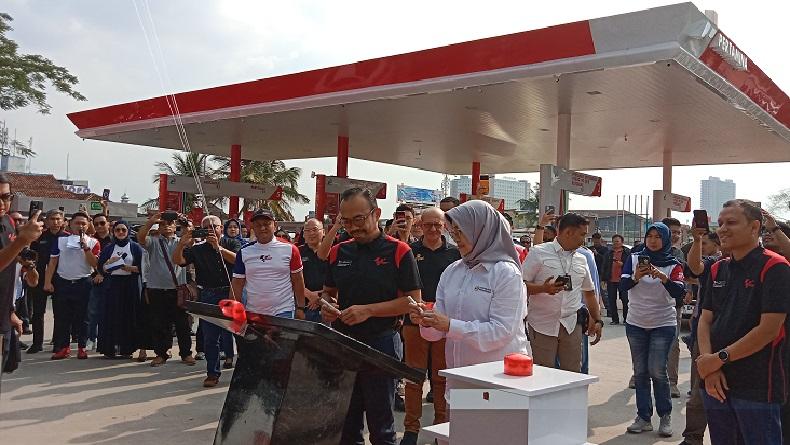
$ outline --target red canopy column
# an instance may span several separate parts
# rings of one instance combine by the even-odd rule
[[[337,161],[337,177],[348,177],[349,144],[349,138],[346,136],[338,136]]]
[[[479,184],[480,178],[480,161],[473,161],[472,165],[471,188],[471,195],[476,196],[478,191]]]
[[[159,174],[159,211],[164,212],[167,208],[168,186],[167,188],[168,174]]]
[[[230,181],[236,182],[240,182],[241,166],[241,145],[235,144],[231,146],[230,171]],[[239,196],[230,196],[229,215],[231,218],[235,218],[239,216]]]

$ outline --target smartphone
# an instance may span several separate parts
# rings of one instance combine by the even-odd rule
[[[707,211],[703,209],[704,210],[693,210],[693,223],[695,228],[699,228],[703,229],[710,230],[708,216]]]
[[[547,205],[546,207],[545,205],[545,214],[554,214],[555,212],[555,206],[551,205]]]
[[[103,191],[102,198],[103,200],[108,201],[109,201],[110,193],[110,189],[105,188]]]
[[[564,276],[559,276],[555,279],[555,283],[557,284],[561,284],[565,286],[570,282],[569,277],[562,275]]]
[[[61,207],[63,206],[59,207],[59,209],[61,212],[65,212],[65,207]]]
[[[200,239],[206,238],[209,234],[209,230],[205,228],[197,228],[192,230],[191,234],[193,238],[202,238]]]
[[[30,204],[28,217],[32,217],[35,212],[39,211],[43,211],[43,201],[30,201]]]
[[[176,221],[178,218],[178,213],[175,211],[166,211],[162,213],[161,218],[162,220],[169,221],[169,222]]]
[[[650,266],[650,257],[647,255],[639,255],[638,258],[638,263],[640,267],[643,266]]]

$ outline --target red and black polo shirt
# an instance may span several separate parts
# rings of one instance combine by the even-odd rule
[[[727,259],[716,262],[711,268],[708,285],[704,286],[703,309],[713,311],[713,321],[710,334],[711,346],[714,353],[732,344],[746,335],[759,324],[762,313],[788,313],[790,309],[790,265],[782,256],[759,247],[753,250],[739,261]],[[783,326],[778,336],[761,350],[751,356],[725,364],[722,368],[730,389],[729,393],[732,397],[765,403],[784,403],[787,396],[787,372],[785,368],[787,343],[786,330]]]
[[[341,310],[354,305],[364,305],[389,301],[397,298],[404,293],[413,291],[422,287],[416,262],[409,245],[386,235],[382,232],[380,236],[369,243],[363,244],[350,240],[336,245],[330,250],[329,263],[325,284],[328,288],[338,288],[338,303]],[[373,339],[393,331],[397,326],[398,317],[372,317],[364,322],[350,327],[338,320],[332,325],[336,330],[359,340]]]

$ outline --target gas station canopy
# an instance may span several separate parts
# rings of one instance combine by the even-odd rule
[[[772,162],[790,162],[790,107],[787,95],[710,20],[690,2],[615,16],[567,24],[334,67],[175,94],[181,118],[194,151],[228,156],[231,144],[242,145],[245,159],[289,159],[336,156],[338,136],[349,136],[351,157],[452,174],[467,174],[473,160],[482,163],[487,173],[538,172],[540,164],[555,164],[559,115],[571,120],[570,170],[662,166],[668,151],[673,165]],[[166,96],[69,114],[79,137],[174,149],[182,148]]]

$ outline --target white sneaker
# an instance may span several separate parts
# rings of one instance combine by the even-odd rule
[[[86,345],[86,350],[94,351],[95,353],[96,349],[96,342],[91,340],[87,340]]]
[[[660,419],[660,426],[659,424],[658,434],[663,437],[672,437],[673,433],[671,425],[671,414],[664,415]]]
[[[653,431],[653,427],[651,422],[645,420],[638,416],[637,416],[633,424],[627,427],[627,431],[630,433],[640,433],[646,431]]]

